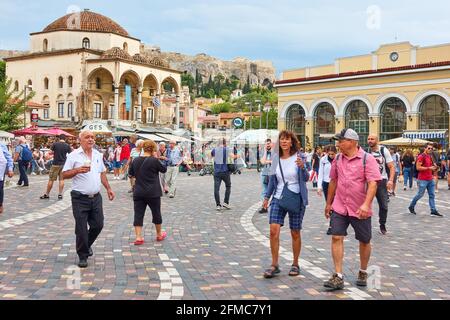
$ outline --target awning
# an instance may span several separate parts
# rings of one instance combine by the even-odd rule
[[[446,139],[448,134],[448,130],[437,130],[435,131],[416,131],[404,132],[403,137],[403,138],[414,139]]]
[[[158,133],[157,135],[162,137],[166,139],[168,139],[164,141],[169,141],[173,140],[177,142],[187,142],[191,143],[192,141],[188,139],[178,136],[170,134],[166,134]]]
[[[154,134],[144,133],[137,133],[136,135],[140,138],[147,140],[152,140],[156,142],[169,142],[169,139],[164,138]]]

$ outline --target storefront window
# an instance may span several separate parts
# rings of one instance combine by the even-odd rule
[[[420,129],[428,129],[449,130],[449,105],[445,99],[437,95],[432,95],[423,100],[420,106]]]
[[[366,148],[367,146],[367,140],[369,132],[369,110],[367,106],[363,101],[359,100],[355,100],[348,105],[346,111],[345,116],[346,128],[350,128],[354,130],[359,134],[360,140],[359,142],[361,147]]]
[[[299,104],[293,104],[289,109],[287,113],[286,121],[287,127],[286,125],[287,130],[294,132],[304,148],[305,144],[305,117],[306,115],[304,110]]]
[[[393,139],[398,138],[402,136],[403,132],[407,127],[407,117],[406,115],[407,109],[404,103],[400,99],[396,98],[388,98],[383,104],[381,110],[381,141]]]
[[[331,136],[335,134],[335,113],[334,109],[332,105],[328,103],[322,103],[317,107],[315,115],[315,123],[314,146],[325,146],[331,144],[335,144]]]

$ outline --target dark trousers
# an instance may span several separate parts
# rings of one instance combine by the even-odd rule
[[[18,183],[20,186],[23,182],[24,185],[28,185],[29,183],[27,174],[27,170],[29,165],[29,161],[18,160],[18,164],[20,175],[20,177]]]
[[[220,188],[222,180],[225,184],[226,188],[224,203],[229,204],[231,192],[231,174],[228,172],[220,172],[214,174],[214,193],[216,204],[217,206],[221,205],[220,198]]]
[[[87,259],[89,254],[89,249],[96,240],[103,228],[104,222],[104,218],[102,204],[102,198],[100,194],[92,198],[83,195],[73,190],[71,193],[73,214],[75,219],[76,249],[80,259]],[[89,224],[89,230],[87,229]]]
[[[0,181],[0,206],[4,205],[3,204],[4,198],[4,180],[2,181]]]
[[[143,227],[144,218],[147,206],[151,209],[152,217],[152,223],[156,225],[162,225],[161,206],[161,197],[154,198],[150,198],[134,197],[134,227]]]
[[[387,180],[385,179],[378,182],[376,197],[379,207],[379,224],[382,225],[386,225],[388,212],[388,197],[387,184]]]
[[[328,193],[329,183],[327,182],[322,182],[322,188],[325,199],[327,202],[328,197]]]

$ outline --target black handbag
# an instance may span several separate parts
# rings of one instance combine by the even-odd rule
[[[283,172],[280,157],[279,162],[279,163],[281,174],[283,179],[284,187],[281,195],[279,201],[279,206],[283,209],[292,214],[300,214],[302,209],[302,200],[300,194],[292,191],[288,189],[288,183],[286,183]]]

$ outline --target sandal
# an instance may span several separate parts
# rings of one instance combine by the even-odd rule
[[[280,273],[282,271],[279,268],[279,266],[272,266],[272,267],[266,270],[265,270],[264,274],[264,278],[268,279],[272,278]]]
[[[41,199],[49,199],[50,197],[48,195],[44,194],[44,195],[39,198]]]
[[[301,275],[300,274],[300,270],[299,266],[297,266],[293,265],[290,270],[289,275],[289,276],[293,277]]]
[[[141,240],[136,240],[134,243],[135,246],[140,246],[144,244],[144,240],[143,239]]]
[[[161,236],[156,238],[156,241],[160,242],[164,240],[164,238],[165,240],[167,236],[167,232],[162,232]]]

